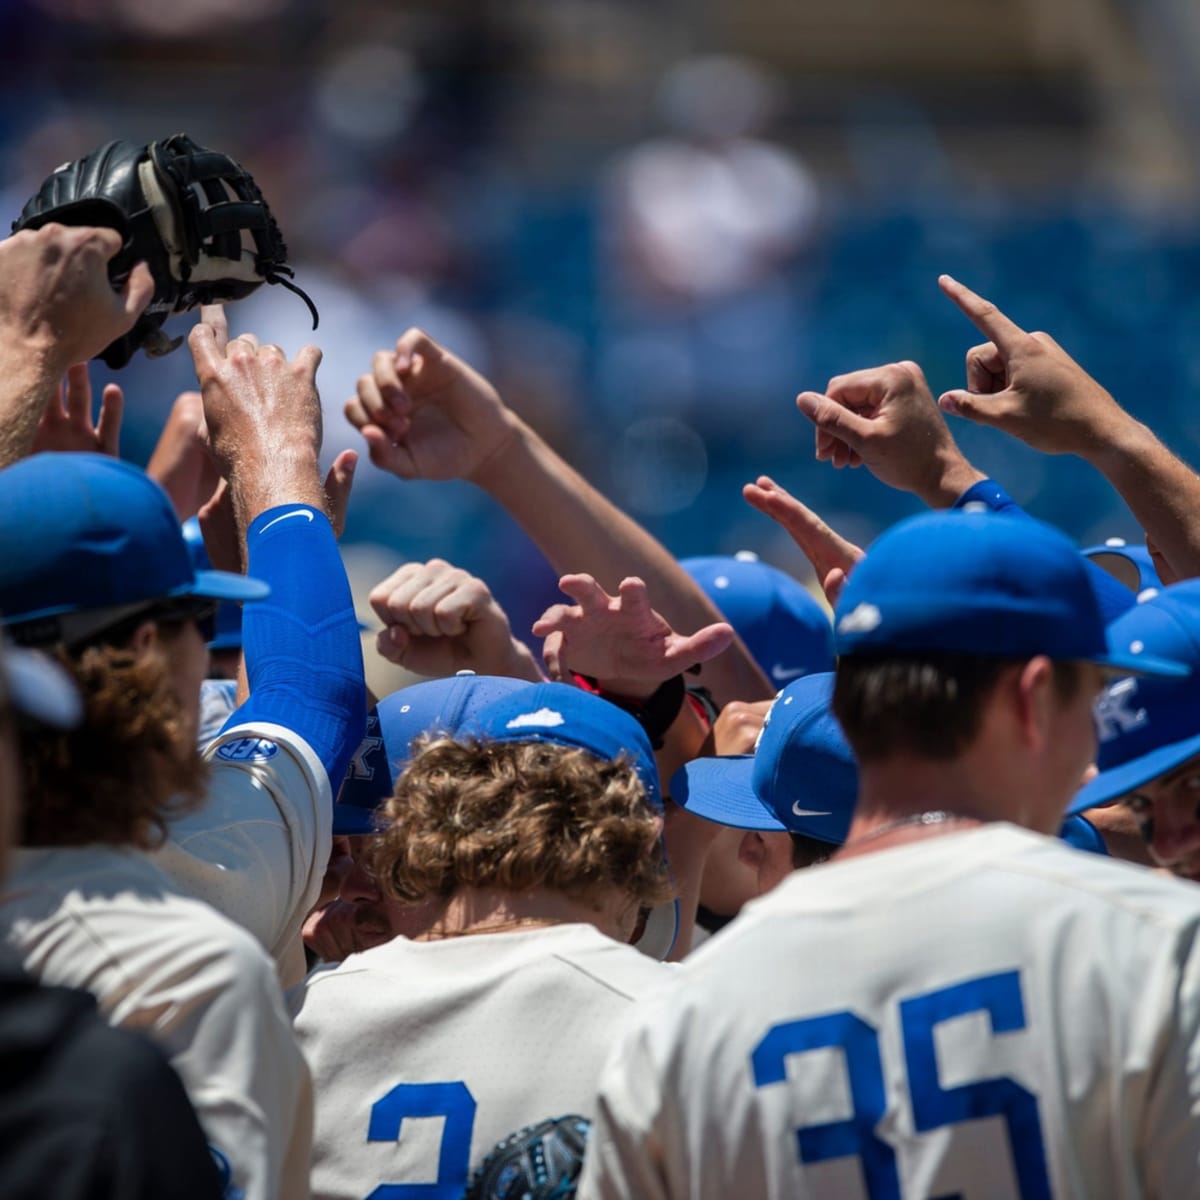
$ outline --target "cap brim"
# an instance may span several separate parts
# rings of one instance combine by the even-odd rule
[[[686,811],[722,825],[763,832],[786,831],[787,827],[760,801],[752,786],[754,755],[742,755],[692,759],[671,778],[669,790],[669,797]]]
[[[679,905],[676,899],[654,906],[647,915],[641,936],[632,944],[637,950],[659,961],[664,961],[674,948],[679,926]]]
[[[184,594],[194,595],[224,600],[255,601],[265,599],[270,593],[270,586],[263,581],[243,575],[217,570],[204,570],[195,572],[195,583],[186,588]]]
[[[40,653],[6,645],[4,649],[3,668],[10,701],[14,707],[26,716],[47,725],[61,729],[72,729],[80,723],[83,713],[83,703],[78,691],[65,671]]]
[[[1134,675],[1167,678],[1183,678],[1191,675],[1191,669],[1188,665],[1174,660],[1164,659],[1149,655],[1134,654],[1126,652],[1114,652],[1110,650],[1110,654],[1090,658],[1089,661],[1101,666],[1106,667],[1125,675]]]
[[[1092,808],[1109,804],[1128,793],[1150,782],[1200,753],[1200,734],[1162,746],[1146,754],[1103,772],[1077,792],[1066,811],[1068,815],[1074,815]]]

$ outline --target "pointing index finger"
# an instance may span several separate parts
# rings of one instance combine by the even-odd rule
[[[1016,344],[1027,336],[1026,332],[1006,316],[992,303],[948,275],[941,275],[938,280],[939,287],[959,308],[1001,351],[1006,353],[1015,348]]]

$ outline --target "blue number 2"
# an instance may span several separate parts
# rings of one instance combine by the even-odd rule
[[[1006,1076],[944,1089],[938,1079],[934,1032],[938,1023],[981,1010],[989,1015],[993,1033],[1017,1032],[1026,1026],[1018,971],[1010,971],[963,982],[900,1002],[900,1018],[914,1123],[917,1133],[970,1120],[1000,1115],[1006,1120],[1021,1200],[1050,1200],[1051,1194],[1036,1096]],[[870,1200],[899,1200],[901,1193],[894,1151],[874,1133],[886,1109],[886,1088],[876,1029],[856,1015],[845,1011],[780,1024],[769,1030],[750,1056],[755,1083],[759,1088],[786,1080],[785,1060],[789,1055],[831,1046],[843,1049],[854,1113],[849,1120],[798,1128],[797,1145],[800,1161],[808,1163],[858,1154]]]
[[[437,1180],[433,1183],[382,1183],[370,1193],[366,1200],[458,1200],[466,1186],[476,1102],[464,1082],[401,1084],[395,1087],[372,1106],[367,1141],[397,1141],[405,1118],[445,1117],[439,1154]]]

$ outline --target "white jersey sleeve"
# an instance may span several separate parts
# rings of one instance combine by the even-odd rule
[[[292,731],[271,724],[239,725],[224,731],[206,750],[212,774],[203,806],[172,821],[167,843],[154,855],[162,868],[187,892],[205,901],[251,932],[276,960],[284,988],[293,986],[304,977],[304,959],[300,934],[305,917],[317,899],[331,846],[332,798],[327,773],[309,746]]]
[[[0,933],[25,970],[43,983],[81,988],[94,994],[101,1014],[112,1024],[148,1036],[160,1046],[179,1075],[217,1159],[228,1167],[230,1186],[226,1195],[262,1200],[308,1196],[312,1129],[312,1079],[295,1041],[272,962],[252,936],[202,903],[180,894],[147,855],[131,850],[101,847],[18,850],[0,911]]]

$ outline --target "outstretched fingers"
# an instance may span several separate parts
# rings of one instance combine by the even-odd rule
[[[1024,330],[1004,314],[992,303],[948,275],[941,275],[937,282],[943,292],[1006,357],[1028,336]]]

